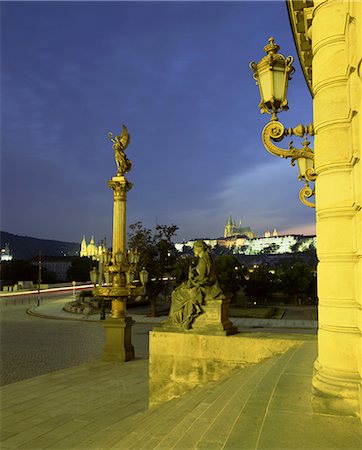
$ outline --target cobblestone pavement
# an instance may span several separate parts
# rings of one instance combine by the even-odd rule
[[[29,305],[27,301],[15,305],[10,303],[6,306],[1,301],[0,312],[0,347],[1,353],[0,376],[0,384],[5,385],[62,369],[79,365],[83,363],[99,360],[104,342],[104,333],[102,324],[98,322],[85,323],[76,321],[50,320],[29,316],[25,311],[35,303]],[[137,358],[148,358],[148,331],[152,328],[151,324],[138,324],[133,326],[133,342]]]

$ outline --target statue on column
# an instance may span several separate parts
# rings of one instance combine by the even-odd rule
[[[198,260],[196,267],[190,266],[189,271],[188,280],[176,288],[172,293],[172,301],[168,319],[164,323],[165,327],[170,326],[180,328],[184,330],[190,329],[195,318],[204,312],[202,305],[206,304],[208,300],[221,300],[225,299],[224,294],[220,287],[217,277],[216,268],[208,247],[206,243],[202,241],[197,241],[194,245],[193,251]]]
[[[128,159],[125,154],[125,150],[130,142],[130,135],[126,126],[122,124],[122,131],[121,135],[114,136],[110,131],[108,134],[109,139],[113,142],[113,147],[115,154],[115,160],[117,167],[117,176],[122,176],[130,171],[132,166],[132,161]]]

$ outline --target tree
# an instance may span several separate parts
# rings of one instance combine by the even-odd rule
[[[249,249],[249,246],[247,245],[244,245],[237,247],[237,253],[240,254],[247,254]]]
[[[1,278],[4,284],[13,285],[20,281],[31,281],[36,282],[38,278],[38,268],[29,261],[25,260],[12,260],[12,261],[1,264]]]
[[[186,255],[188,256],[182,256],[178,259],[174,265],[173,271],[173,275],[175,279],[175,285],[178,286],[183,282],[187,281],[188,278],[189,268],[191,265],[195,265],[196,261],[195,257],[191,255]]]
[[[174,265],[177,259],[177,251],[171,239],[175,236],[179,226],[172,224],[168,226],[164,225],[156,225],[156,232],[154,236],[154,240],[157,250],[158,256],[158,260],[163,276],[168,274],[168,272],[171,274]]]
[[[89,258],[85,257],[73,258],[70,268],[69,266],[67,277],[71,281],[77,281],[86,282],[90,280],[90,272],[95,264],[96,263]]]
[[[247,270],[239,261],[235,256],[231,255],[223,255],[215,258],[215,263],[221,288],[224,292],[228,292],[234,296],[245,283],[245,274]]]
[[[4,284],[10,285],[14,285],[19,281],[31,281],[34,283],[38,283],[38,266],[31,261],[25,260],[17,260],[15,259],[5,263],[1,263],[1,278]],[[42,283],[52,283],[56,282],[56,275],[54,272],[50,271],[43,267],[41,273]]]
[[[149,280],[146,286],[146,290],[151,304],[151,315],[156,316],[156,300],[159,294],[163,291],[164,287],[163,278],[167,275],[171,276],[177,257],[177,252],[172,241],[173,236],[175,236],[178,229],[177,225],[157,225],[154,233],[149,229],[145,228],[140,221],[129,226],[131,231],[129,234],[129,248],[137,249],[140,253],[140,267],[144,267],[149,272]]]
[[[232,249],[225,246],[224,246],[217,244],[216,246],[212,248],[212,253],[216,258],[216,256],[227,255],[232,255],[233,253]]]
[[[255,268],[246,281],[245,294],[249,297],[255,298],[258,303],[265,302],[267,301],[268,296],[274,292],[276,287],[276,282],[275,275],[270,272],[268,265],[263,264],[257,268]]]
[[[276,254],[280,247],[281,246],[275,243],[273,243],[264,248],[260,251],[260,254]]]
[[[301,236],[297,236],[296,238],[296,242],[291,246],[291,250],[293,253],[300,252],[300,247],[303,241],[303,238]]]
[[[292,265],[284,265],[280,277],[280,283],[283,293],[294,297],[295,302],[300,304],[309,297],[315,300],[316,296],[316,280],[313,272],[304,262],[296,262]]]

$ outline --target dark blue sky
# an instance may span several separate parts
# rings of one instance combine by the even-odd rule
[[[261,130],[270,118],[258,111],[259,94],[247,63],[260,59],[269,36],[274,36],[284,55],[296,55],[285,4],[281,1],[263,2],[1,2],[2,104],[1,121],[2,185],[2,230],[22,235],[79,242],[83,235],[111,239],[113,196],[106,183],[116,172],[112,147],[107,135],[109,130],[118,135],[124,122],[132,135],[127,154],[134,164],[128,178],[135,185],[128,195],[128,224],[140,220],[151,229],[157,223],[179,225],[178,240],[222,235],[226,219],[230,214],[261,235],[268,226],[286,232],[314,233],[315,213],[299,202],[298,193],[302,185],[297,179],[297,169],[288,162],[267,153],[261,141]],[[289,87],[289,111],[278,116],[287,127],[312,122],[312,102],[297,61],[293,64],[297,70]]]

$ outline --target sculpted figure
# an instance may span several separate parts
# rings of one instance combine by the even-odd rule
[[[109,138],[113,143],[113,147],[115,154],[115,160],[117,167],[117,175],[121,176],[130,171],[132,166],[132,162],[127,157],[125,154],[125,150],[130,142],[130,136],[127,127],[123,124],[122,134],[114,137],[112,133],[108,133]]]
[[[164,322],[165,326],[170,325],[179,327],[186,330],[190,328],[194,319],[203,312],[202,305],[210,299],[223,298],[224,295],[219,285],[215,268],[208,246],[202,241],[197,241],[193,248],[195,256],[199,258],[196,267],[190,267],[189,270],[188,280],[180,285],[172,293],[172,301],[168,320]]]

